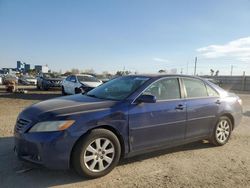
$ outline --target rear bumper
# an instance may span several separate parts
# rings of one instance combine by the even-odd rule
[[[23,134],[15,133],[15,143],[14,150],[19,159],[21,159],[33,163],[44,166],[51,169],[66,169],[70,168],[70,159],[71,151],[75,142],[78,139],[68,135],[66,131],[65,132],[37,133],[27,133]]]

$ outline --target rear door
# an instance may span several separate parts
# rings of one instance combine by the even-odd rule
[[[150,148],[157,147],[164,144],[165,145],[184,140],[186,121],[186,109],[185,100],[181,98],[179,82],[178,78],[164,78],[153,83],[141,94],[148,94],[156,96],[157,100],[156,103],[135,103],[131,104],[129,111],[129,118],[130,134],[131,148],[133,151],[137,151]]]
[[[217,92],[212,88],[201,80],[200,79],[192,78],[182,78],[186,95],[187,118],[187,126],[186,137],[187,139],[191,138],[195,138],[204,137],[208,136],[212,130],[214,125],[216,122],[216,116],[218,112],[218,108],[220,104],[219,100],[219,96]]]

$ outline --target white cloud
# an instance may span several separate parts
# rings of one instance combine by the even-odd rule
[[[207,58],[221,58],[225,57],[234,58],[238,60],[243,61],[245,62],[250,61],[250,37],[244,37],[246,38],[241,38],[230,42],[223,45],[211,45],[197,49],[197,51],[201,53],[201,55]]]
[[[168,60],[160,58],[154,57],[156,58],[151,59],[154,61],[159,62],[166,62],[164,63],[170,62]]]

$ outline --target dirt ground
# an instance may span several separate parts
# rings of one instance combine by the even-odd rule
[[[60,91],[50,91],[42,92],[28,87],[29,91],[27,94],[6,94],[0,87],[0,187],[82,187],[221,187],[250,187],[250,95],[246,94],[238,94],[243,99],[244,109],[244,116],[241,125],[234,131],[229,143],[222,147],[214,147],[208,143],[197,142],[183,146],[143,155],[121,161],[120,165],[114,169],[111,173],[104,177],[92,180],[83,179],[70,170],[66,171],[56,171],[43,168],[24,163],[17,160],[13,152],[13,129],[17,115],[26,107],[34,103],[51,98],[60,96]]]

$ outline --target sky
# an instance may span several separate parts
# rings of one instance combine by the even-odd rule
[[[197,74],[210,74],[210,69],[219,70],[221,75],[229,75],[233,66],[233,75],[242,75],[244,70],[246,75],[250,75],[250,0],[211,0],[207,1],[195,0],[73,0],[0,0],[0,67],[15,67],[18,60],[34,65],[39,64],[48,64],[52,71],[64,71],[76,68],[82,70],[93,69],[98,73],[105,71],[113,73],[124,69],[140,73],[155,73],[162,69],[169,71],[177,71],[177,73],[194,74],[194,60],[197,56]]]

